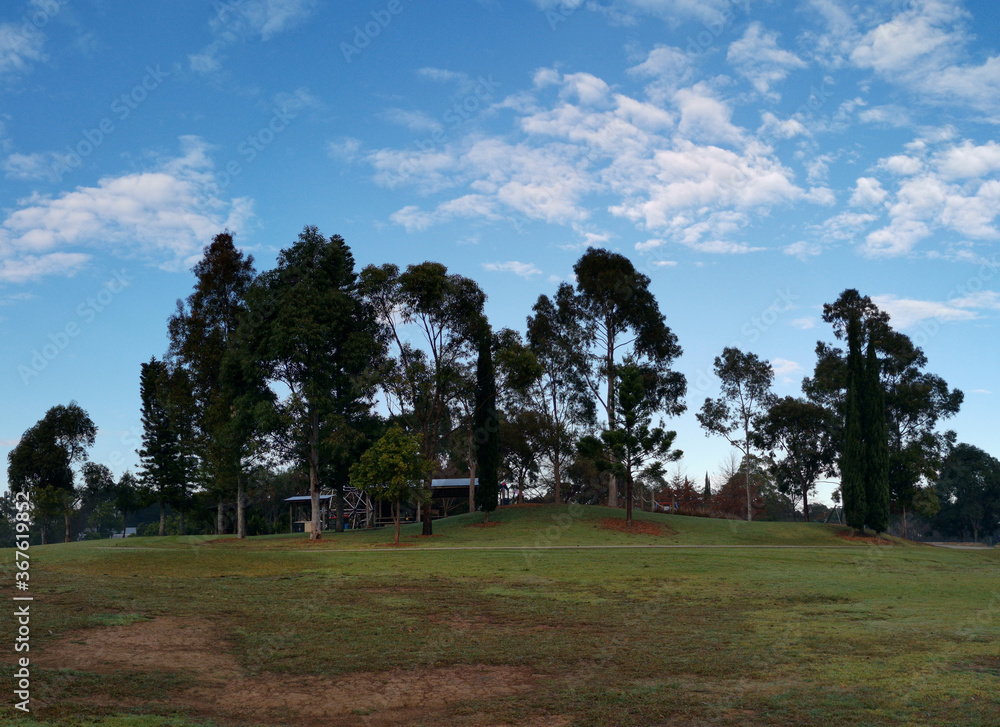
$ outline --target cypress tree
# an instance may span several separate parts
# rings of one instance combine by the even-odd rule
[[[875,351],[875,347],[870,336],[867,351],[865,370],[866,385],[864,389],[865,394],[863,403],[864,411],[863,421],[866,456],[865,488],[866,492],[866,522],[876,533],[885,532],[888,528],[890,509],[888,434],[885,407],[885,395],[880,378],[880,367]]]
[[[847,333],[848,341],[848,373],[845,424],[845,442],[841,463],[841,490],[846,524],[863,533],[867,518],[866,465],[867,454],[864,439],[865,433],[863,425],[863,394],[866,382],[864,360],[861,353],[861,326],[859,317],[855,315],[849,320]]]
[[[473,422],[477,461],[478,483],[475,494],[475,504],[484,511],[484,522],[488,522],[489,513],[497,508],[499,496],[498,470],[500,457],[499,436],[499,422],[496,407],[496,382],[491,350],[492,338],[488,324],[484,323],[478,342],[477,368]]]

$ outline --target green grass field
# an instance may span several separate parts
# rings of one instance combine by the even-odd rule
[[[313,545],[301,535],[234,540],[203,537],[126,539],[31,548],[32,719],[7,717],[12,724],[123,727],[248,724],[343,725],[941,725],[997,727],[1000,718],[1000,549],[966,552],[900,544],[866,545],[844,540],[834,526],[711,520],[639,513],[637,518],[667,526],[660,536],[601,529],[601,519],[623,515],[610,509],[546,506],[504,509],[495,514],[496,528],[469,527],[480,516],[463,516],[435,522],[436,538],[417,538],[418,525],[404,527],[402,548],[387,547],[392,529],[332,535]],[[11,596],[14,577],[11,551],[4,552],[2,571]],[[3,678],[12,684],[12,648],[8,646]],[[7,608],[4,634],[15,630]],[[582,547],[671,545],[667,548]],[[807,547],[686,547],[703,545]]]

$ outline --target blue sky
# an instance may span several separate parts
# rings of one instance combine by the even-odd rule
[[[690,476],[717,471],[730,448],[699,430],[694,414],[706,396],[717,396],[711,361],[728,344],[752,351],[774,364],[777,394],[798,394],[801,379],[813,369],[816,340],[833,340],[820,308],[849,286],[871,296],[927,351],[931,369],[967,394],[961,415],[945,423],[963,440],[1000,455],[997,425],[1000,292],[1000,144],[1000,21],[988,2],[896,2],[676,0],[441,0],[432,3],[409,0],[248,0],[135,4],[111,0],[11,0],[0,11],[0,381],[0,455],[5,453],[50,406],[76,399],[101,429],[92,457],[119,472],[136,462],[139,428],[138,366],[166,349],[166,319],[193,284],[190,268],[213,235],[227,227],[264,270],[307,223],[346,238],[360,264],[436,260],[482,284],[492,323],[521,329],[537,295],[554,291],[589,244],[627,254],[652,280],[652,289],[685,351],[677,366],[689,377],[688,413],[671,421]]]

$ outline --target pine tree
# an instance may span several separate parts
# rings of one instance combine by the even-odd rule
[[[712,493],[710,480],[708,472],[706,470],[705,478],[703,496],[704,502],[707,507],[711,500]]]
[[[861,324],[858,316],[853,316],[848,323],[848,374],[845,422],[845,442],[841,463],[841,490],[846,524],[863,533],[867,517],[866,483],[866,448],[864,440],[862,393],[865,387],[864,361],[861,352]]]
[[[864,407],[863,423],[866,452],[865,465],[866,522],[876,533],[885,532],[888,528],[890,509],[888,436],[885,407],[885,394],[881,383],[879,362],[875,352],[874,343],[869,336],[865,368]]]
[[[142,449],[138,451],[142,473],[141,480],[154,494],[160,510],[159,535],[165,535],[165,510],[167,502],[174,497],[179,473],[179,456],[176,437],[171,423],[166,401],[167,371],[164,363],[152,357],[148,363],[141,364],[140,382],[141,418],[143,428]]]
[[[473,420],[478,476],[478,486],[475,493],[475,504],[484,511],[484,522],[488,522],[489,513],[497,508],[499,495],[498,470],[500,457],[499,436],[499,422],[496,409],[496,381],[491,349],[491,336],[488,324],[484,324],[484,331],[479,335],[475,400]]]

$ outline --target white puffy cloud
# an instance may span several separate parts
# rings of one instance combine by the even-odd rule
[[[204,142],[196,137],[182,137],[182,156],[164,160],[153,170],[103,178],[94,186],[81,186],[57,196],[34,195],[21,201],[0,224],[0,256],[8,281],[75,270],[87,260],[89,248],[112,249],[123,255],[139,257],[172,269],[188,266],[212,237],[224,228],[239,229],[252,215],[250,201],[245,199],[223,200],[214,178]]]
[[[783,248],[783,253],[804,261],[819,255],[823,252],[823,246],[819,243],[815,241],[798,241]]]
[[[901,330],[913,329],[925,321],[950,322],[975,320],[982,316],[976,309],[987,308],[995,308],[996,298],[992,297],[989,301],[978,302],[973,306],[970,301],[956,300],[945,302],[929,301],[910,298],[902,298],[892,295],[872,296],[873,302],[889,314],[893,326]]]
[[[906,155],[896,155],[880,160],[879,166],[895,174],[902,176],[910,176],[919,173],[923,168],[923,163],[920,159]]]
[[[215,36],[214,40],[201,50],[188,56],[190,68],[198,73],[211,73],[219,70],[226,50],[235,43],[258,39],[265,41],[303,22],[312,12],[316,4],[315,0],[229,0],[215,3],[215,15],[209,20],[209,25]]]
[[[885,200],[887,193],[883,188],[879,180],[871,177],[860,177],[857,181],[851,197],[849,204],[853,206],[869,207],[879,205]]]
[[[776,377],[781,377],[787,384],[791,379],[791,375],[803,371],[802,365],[794,361],[782,358],[776,358],[771,361],[771,367]]]
[[[90,255],[82,253],[66,253],[57,252],[41,255],[26,255],[15,258],[0,258],[0,281],[7,283],[24,283],[50,276],[71,277],[83,267],[91,259]]]
[[[653,102],[660,104],[668,102],[678,88],[688,84],[692,76],[693,68],[691,56],[682,49],[664,45],[658,45],[649,53],[644,61],[628,69],[628,74],[635,77],[651,79],[646,87],[646,93]]]
[[[772,94],[772,87],[786,78],[793,70],[805,68],[807,64],[792,52],[778,48],[778,33],[766,31],[762,23],[755,21],[749,25],[741,38],[731,44],[728,50],[727,61],[742,75],[747,78],[758,92],[766,96]]]
[[[24,33],[24,25],[12,23],[1,23],[0,28],[0,79],[29,70],[33,63],[41,61],[45,58],[43,50],[45,35],[32,25],[32,33]]]
[[[1000,56],[993,56],[978,64],[965,62],[966,49],[973,36],[965,29],[971,14],[958,2],[951,0],[916,0],[889,20],[878,25],[860,38],[850,56],[852,62],[860,68],[872,70],[881,77],[904,86],[916,94],[933,101],[959,103],[994,114],[1000,113]]]
[[[428,205],[407,204],[390,218],[410,230],[420,230],[460,218],[479,218],[493,221],[527,219],[568,226],[581,236],[604,233],[589,222],[599,196],[605,210],[661,237],[705,253],[744,253],[758,249],[739,239],[742,229],[751,223],[755,213],[765,213],[773,206],[799,201],[830,205],[834,200],[832,191],[822,185],[805,190],[795,184],[793,172],[779,161],[771,147],[732,122],[732,108],[705,83],[677,89],[665,104],[617,92],[601,79],[584,73],[565,74],[547,67],[534,73],[534,91],[519,94],[517,102],[504,107],[514,113],[510,132],[504,136],[485,136],[479,130],[453,136],[432,149],[381,148],[367,151],[341,141],[327,148],[339,158],[358,157],[372,168],[376,183],[388,189],[408,187],[427,197],[438,197]]]
[[[660,17],[672,23],[676,23],[684,20],[695,20],[707,23],[721,23],[737,9],[747,11],[749,6],[742,0],[655,0],[613,0],[609,3],[598,3],[587,0],[533,0],[536,6],[545,11],[569,13],[584,9],[602,12],[621,24],[630,24],[636,22],[636,18],[644,16]]]
[[[969,140],[965,140],[960,145],[951,147],[939,155],[935,164],[946,179],[964,179],[984,176],[1000,171],[1000,145],[991,140],[983,145],[976,145]]]
[[[55,181],[59,179],[57,169],[67,164],[64,156],[53,152],[40,152],[29,154],[16,152],[9,155],[1,165],[6,178],[22,180],[44,180]]]
[[[675,102],[680,109],[681,117],[679,124],[679,132],[689,139],[711,143],[738,144],[743,140],[743,132],[731,123],[732,110],[730,106],[716,98],[706,83],[699,83],[691,87],[678,90],[674,97]]]
[[[414,132],[432,132],[442,129],[441,123],[422,112],[418,111],[395,108],[391,108],[382,112],[380,116],[391,123],[403,126]]]
[[[771,112],[762,112],[761,117],[763,122],[760,128],[757,130],[759,134],[770,136],[781,139],[788,139],[803,135],[808,135],[808,129],[796,118],[780,119]]]
[[[499,272],[509,272],[529,280],[543,272],[532,263],[525,263],[517,261],[505,261],[507,262],[487,263],[483,263],[484,270]]]

